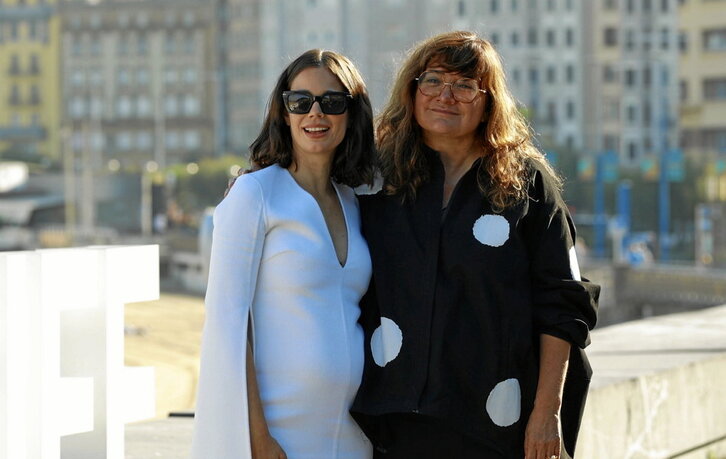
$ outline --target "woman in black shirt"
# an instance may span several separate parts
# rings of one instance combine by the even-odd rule
[[[595,325],[598,287],[581,278],[574,251],[575,230],[560,191],[560,179],[532,143],[530,131],[507,88],[500,57],[488,42],[469,32],[449,32],[424,41],[413,50],[399,72],[388,103],[378,120],[377,130],[384,187],[377,195],[360,197],[364,232],[370,246],[374,277],[363,303],[362,320],[366,334],[366,360],[363,381],[351,411],[374,443],[379,458],[465,457],[546,459],[566,457],[564,446],[572,453],[589,379],[589,368],[581,351],[589,342],[589,330]]]

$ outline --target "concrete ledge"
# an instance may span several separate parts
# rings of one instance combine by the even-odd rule
[[[593,344],[588,350],[595,375],[585,412],[577,452],[578,458],[711,458],[726,457],[726,343],[726,305],[705,310],[650,318],[604,328],[593,333]]]
[[[595,374],[586,409],[575,459],[726,459],[726,305],[702,310],[649,318],[603,328],[593,332],[593,344],[588,351]],[[126,425],[126,459],[137,459],[153,457],[171,459],[188,457],[193,423],[192,418],[171,418]]]

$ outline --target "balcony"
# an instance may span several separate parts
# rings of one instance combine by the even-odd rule
[[[41,126],[0,126],[0,141],[32,141],[45,140],[47,136],[46,128]]]

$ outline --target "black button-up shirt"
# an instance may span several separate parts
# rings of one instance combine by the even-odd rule
[[[362,303],[362,321],[366,334],[366,361],[363,380],[351,412],[376,442],[375,416],[390,413],[418,413],[436,418],[464,433],[499,447],[504,452],[521,450],[524,428],[533,404],[538,376],[538,335],[549,334],[569,341],[574,345],[572,354],[576,361],[589,341],[589,330],[594,326],[599,288],[580,277],[573,248],[575,230],[567,208],[548,173],[530,163],[529,198],[498,213],[479,190],[477,175],[480,159],[460,180],[443,212],[444,169],[435,151],[427,149],[431,178],[420,187],[414,200],[383,194],[360,197],[364,236],[368,239],[373,265],[373,277],[369,291]],[[574,407],[562,409],[564,413],[572,408],[578,428],[584,394],[581,386]],[[586,392],[589,367],[580,360],[572,368],[581,369]]]

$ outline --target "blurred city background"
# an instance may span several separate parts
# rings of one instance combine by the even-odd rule
[[[160,244],[162,302],[134,304],[126,309],[126,361],[131,364],[151,364],[157,368],[158,415],[193,408],[198,347],[211,227],[211,210],[221,199],[229,179],[247,165],[248,147],[259,130],[269,94],[279,73],[290,60],[309,48],[333,49],[350,57],[365,76],[376,113],[381,109],[397,66],[414,43],[440,31],[470,29],[493,42],[503,57],[510,87],[534,129],[538,145],[565,178],[565,196],[578,228],[578,252],[585,274],[604,286],[600,322],[605,324],[726,303],[726,27],[726,0],[0,0],[0,251],[110,244]]]
[[[246,164],[247,148],[258,132],[269,92],[281,68],[303,50],[318,47],[342,51],[357,63],[368,83],[375,110],[381,109],[398,63],[411,44],[434,33],[452,29],[472,29],[493,42],[503,56],[512,89],[537,134],[538,144],[566,179],[565,194],[579,229],[581,252],[595,259],[637,264],[654,262],[719,267],[726,263],[726,2],[721,0],[67,0],[0,0],[0,250],[154,240],[162,245],[165,264],[174,252],[199,253],[198,235],[206,208],[219,202],[228,179]]]

